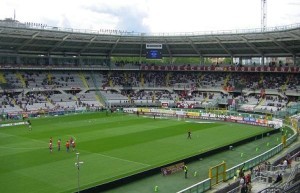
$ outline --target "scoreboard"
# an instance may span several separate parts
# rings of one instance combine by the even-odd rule
[[[146,46],[146,58],[149,59],[162,59],[162,44],[156,43],[147,43]]]

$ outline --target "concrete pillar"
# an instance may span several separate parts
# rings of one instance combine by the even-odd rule
[[[204,57],[202,56],[200,56],[200,65],[203,65],[204,63]]]
[[[53,64],[53,61],[51,56],[49,55],[47,56],[48,62],[48,64],[51,65]]]
[[[18,54],[16,57],[16,64],[20,64],[21,63],[20,56]]]

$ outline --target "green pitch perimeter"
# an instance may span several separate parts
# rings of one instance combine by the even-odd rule
[[[157,119],[133,115],[94,113],[92,114],[68,115],[55,117],[32,119],[32,132],[25,125],[0,128],[0,182],[1,192],[35,192],[39,193],[46,192],[72,192],[77,191],[77,170],[75,166],[76,158],[76,151],[66,152],[65,143],[71,136],[76,140],[77,150],[80,154],[80,161],[84,162],[80,170],[80,188],[83,189],[114,180],[126,176],[178,160],[250,137],[265,132],[266,128],[230,123],[210,122],[204,123],[200,121],[192,122],[155,118]],[[53,137],[53,152],[48,151],[49,137]],[[57,139],[62,139],[62,147],[60,152],[57,151]],[[192,139],[187,139],[187,130],[192,131]]]

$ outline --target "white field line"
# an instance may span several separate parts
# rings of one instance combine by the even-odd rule
[[[195,123],[203,124],[208,123],[216,123],[214,122],[202,122],[190,121],[186,121],[184,122]]]
[[[22,150],[33,149],[45,149],[49,147],[30,147],[24,148],[18,147],[14,147],[0,146],[0,149],[18,149]]]
[[[146,167],[150,166],[151,166],[151,165],[143,163],[133,161],[129,160],[116,157],[110,156],[104,154],[91,152],[82,150],[81,151],[93,154],[101,155],[100,156],[109,158],[113,159],[127,162],[131,163],[140,164],[138,165],[148,166]]]
[[[5,133],[1,133],[0,135],[14,137],[19,138],[23,138],[27,140],[32,140],[30,141],[37,142],[43,144],[43,147],[14,147],[4,146],[0,146],[0,149],[8,149],[23,150],[38,149],[45,149],[49,148],[47,146],[46,144],[48,144],[47,142],[35,139],[27,138],[28,137],[23,137],[16,135],[9,134]],[[46,146],[44,146],[45,144]]]

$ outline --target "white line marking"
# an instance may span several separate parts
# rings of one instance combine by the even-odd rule
[[[131,163],[133,163],[145,166],[151,166],[151,165],[138,162],[133,161],[120,158],[106,155],[99,153],[92,152],[81,150],[81,151],[86,152],[91,154],[95,154],[105,157],[109,158],[123,161]],[[78,150],[79,151],[80,153],[80,150]]]
[[[26,148],[12,147],[0,146],[1,149],[18,149],[22,150],[31,149],[45,149],[48,147],[28,147]]]
[[[186,121],[184,122],[193,123],[198,123],[202,124],[209,123],[216,123],[214,122],[202,122],[190,121]]]
[[[19,136],[18,135],[14,135],[5,133],[0,133],[0,137],[2,135],[12,137],[20,138],[28,140],[34,141],[39,143],[48,144],[48,143],[44,141],[31,138]]]

